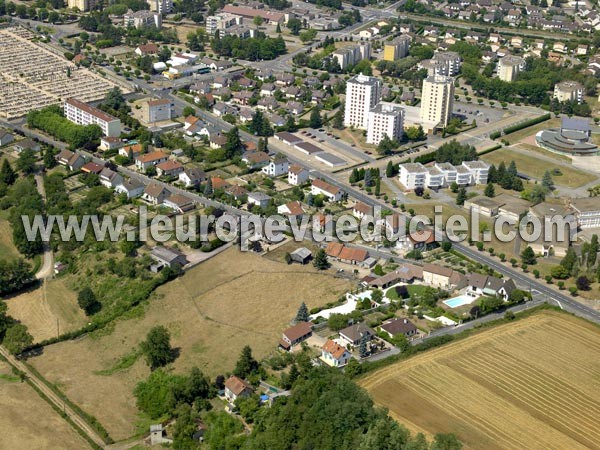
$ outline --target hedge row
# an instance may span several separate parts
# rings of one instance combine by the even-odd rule
[[[549,120],[552,114],[548,113],[543,115],[515,125],[508,127],[503,130],[504,134],[507,135],[520,130],[537,124]]]

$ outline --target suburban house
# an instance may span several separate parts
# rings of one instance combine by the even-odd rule
[[[123,183],[123,177],[119,173],[112,170],[108,168],[103,168],[99,175],[99,180],[102,185],[108,188],[114,189],[117,186]]]
[[[345,366],[352,357],[350,353],[343,347],[334,341],[332,340],[327,340],[325,344],[322,347],[322,351],[320,359],[328,365],[332,367],[340,367]]]
[[[289,167],[288,172],[288,184],[296,186],[304,184],[309,178],[309,171],[301,166],[296,164],[294,164]]]
[[[117,137],[114,137],[105,136],[101,137],[100,142],[99,149],[104,151],[113,150],[121,148],[123,144],[122,140]]]
[[[207,180],[204,170],[197,168],[188,168],[183,171],[179,173],[179,181],[183,183],[186,187],[190,187],[195,186]]]
[[[123,147],[119,149],[119,155],[129,159],[133,160],[142,154],[143,148],[141,144],[131,144]]]
[[[375,288],[385,289],[393,285],[401,282],[406,283],[411,283],[415,280],[423,280],[423,268],[412,264],[404,263],[395,270],[380,277],[369,280],[368,285]]]
[[[302,216],[305,212],[302,206],[302,203],[298,201],[293,201],[286,204],[278,206],[277,210],[278,214],[297,217],[298,216]]]
[[[100,164],[93,162],[88,162],[81,167],[81,171],[82,173],[98,175],[101,173],[104,168],[104,166]]]
[[[138,155],[135,159],[135,164],[138,170],[145,171],[149,168],[155,166],[168,160],[168,156],[160,151],[155,151],[150,153]]]
[[[438,244],[436,240],[434,230],[428,229],[417,230],[409,233],[397,240],[396,245],[397,248],[405,252],[418,251],[424,252],[435,248]]]
[[[344,244],[337,242],[329,242],[325,250],[327,256],[334,259],[337,259],[344,247]]]
[[[338,256],[338,260],[344,263],[350,264],[354,265],[362,263],[367,259],[369,255],[367,250],[355,248],[344,246]]]
[[[253,392],[252,386],[248,383],[235,375],[231,375],[225,382],[225,397],[229,403],[234,404],[237,398],[250,396]]]
[[[252,169],[256,169],[261,168],[269,164],[270,160],[268,154],[264,152],[246,152],[242,157],[242,161],[248,165]]]
[[[284,155],[278,154],[272,159],[270,161],[267,165],[262,168],[262,172],[268,176],[277,177],[289,172],[289,163],[287,159]]]
[[[192,199],[184,195],[180,194],[172,194],[163,201],[163,205],[167,207],[180,214],[193,210],[196,206]]]
[[[171,195],[171,192],[163,186],[157,183],[150,183],[145,189],[143,194],[142,199],[154,205],[159,205],[163,203],[165,199]]]
[[[311,188],[311,195],[324,195],[329,201],[334,202],[340,201],[342,198],[342,191],[338,188],[324,181],[319,179],[315,179],[312,183]]]
[[[85,163],[85,159],[80,155],[76,153],[72,152],[68,150],[63,150],[55,157],[58,163],[67,167],[71,170],[79,170]]]
[[[356,346],[360,345],[361,341],[365,336],[368,341],[372,340],[376,333],[369,327],[365,324],[361,322],[361,323],[354,324],[346,328],[342,329],[339,333],[341,339],[350,345]]]
[[[7,131],[3,130],[0,130],[0,146],[8,145],[8,144],[13,142],[14,138],[12,134]]]
[[[280,347],[284,349],[289,351],[292,347],[304,341],[312,336],[312,324],[308,322],[299,322],[299,323],[290,328],[289,328],[282,332],[282,337],[280,341]]]
[[[171,160],[167,160],[156,165],[157,174],[162,177],[162,176],[167,177],[172,177],[177,176],[184,171],[183,165],[177,161]]]
[[[403,318],[394,318],[385,322],[380,326],[380,330],[388,334],[392,338],[398,335],[403,334],[407,337],[415,336],[418,332],[417,327],[411,322],[407,319]]]
[[[132,179],[128,179],[115,187],[115,192],[118,194],[126,194],[128,199],[136,198],[140,196],[144,193],[145,187],[142,183]]]
[[[447,267],[428,263],[423,266],[423,281],[427,284],[433,287],[438,287],[446,290],[452,286],[458,286],[461,282],[463,278],[462,274]]]
[[[27,138],[16,142],[14,145],[14,149],[18,152],[16,153],[20,153],[25,150],[30,150],[34,152],[39,152],[41,148],[39,143],[36,142],[29,138]]]
[[[373,214],[373,208],[370,206],[362,202],[358,201],[354,204],[352,211],[353,215],[359,219],[362,219],[362,217],[367,216],[372,216]]]
[[[248,193],[248,192],[244,187],[236,185],[231,185],[226,188],[225,189],[225,193],[231,196],[232,197],[236,200],[242,200]]]
[[[261,208],[266,208],[271,201],[271,197],[263,193],[258,191],[254,191],[247,194],[247,200],[248,206],[255,205]]]
[[[177,266],[181,267],[185,266],[188,262],[184,254],[172,248],[164,246],[158,246],[153,248],[150,255],[153,260],[158,264],[155,266],[158,270],[163,267],[173,267]]]

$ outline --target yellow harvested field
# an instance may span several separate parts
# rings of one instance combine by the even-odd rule
[[[97,372],[111,369],[121,359],[132,352],[145,338],[149,330],[156,325],[164,325],[170,330],[172,345],[181,352],[174,364],[175,372],[183,373],[196,366],[212,377],[232,370],[243,347],[250,344],[256,357],[261,358],[275,351],[282,331],[294,317],[301,302],[305,301],[309,308],[333,301],[353,286],[351,281],[333,277],[334,271],[318,272],[311,266],[289,265],[231,248],[194,268],[181,277],[159,288],[141,317],[118,321],[111,333],[104,333],[45,347],[42,355],[29,360],[48,380],[58,385],[69,398],[100,421],[116,441],[134,435],[137,413],[132,392],[137,382],[147,377],[149,371],[142,357],[128,369],[102,375]]]
[[[439,432],[454,432],[468,449],[554,449],[559,450],[600,449],[600,380],[600,328],[584,320],[556,312],[544,311],[519,321],[483,331],[468,338],[416,356],[369,374],[358,383],[373,396],[376,403],[389,409],[391,416],[414,431],[432,435]]]
[[[58,413],[27,384],[14,379],[9,364],[0,361],[0,431],[2,436],[0,440],[0,449],[28,449],[75,450],[88,449],[89,445]]]
[[[25,324],[36,342],[55,337],[60,334],[78,329],[85,325],[87,321],[85,315],[77,303],[76,293],[69,289],[65,284],[64,279],[57,279],[46,282],[46,286],[42,285],[37,288],[19,294],[6,300],[9,315]]]
[[[0,260],[9,257],[18,257],[19,253],[13,243],[12,236],[12,230],[8,221],[0,218]]]

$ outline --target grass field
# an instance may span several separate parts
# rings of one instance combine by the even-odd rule
[[[538,124],[531,126],[507,135],[504,139],[508,140],[512,144],[513,144],[531,136],[533,136],[539,131],[551,128],[555,128],[560,127],[561,119],[557,118],[554,118],[547,121],[542,122]]]
[[[555,184],[560,186],[573,187],[579,187],[598,179],[598,176],[591,173],[582,171],[562,164],[557,164],[554,166],[546,160],[539,159],[532,155],[512,149],[503,148],[483,156],[482,159],[487,162],[498,166],[500,162],[504,161],[507,166],[514,159],[519,171],[525,174],[541,180],[545,172],[554,168],[559,168],[563,175],[553,177]]]
[[[420,431],[430,435],[439,432],[455,432],[467,449],[600,449],[600,394],[598,375],[600,368],[600,328],[583,320],[555,312],[544,311],[523,320],[484,331],[466,339],[422,354],[371,373],[358,382],[373,396],[376,403],[389,408],[391,415],[414,431]]]
[[[39,397],[32,387],[15,379],[8,364],[0,361],[0,428],[2,435],[0,442],[0,449],[30,449],[79,450],[89,448],[89,446],[58,413],[54,411],[46,401]]]
[[[16,257],[20,255],[13,243],[12,236],[12,231],[10,225],[8,221],[0,218],[0,258],[11,257]]]
[[[182,277],[159,288],[142,317],[119,321],[111,332],[45,347],[41,356],[29,360],[48,380],[57,384],[69,398],[89,413],[97,417],[115,440],[123,439],[135,433],[137,414],[132,390],[137,382],[147,376],[149,372],[142,357],[130,364],[136,349],[151,327],[161,324],[170,330],[174,347],[179,349],[180,355],[174,364],[175,370],[180,373],[195,365],[212,377],[232,370],[242,348],[249,344],[259,359],[275,350],[282,331],[294,317],[300,302],[305,301],[309,308],[335,300],[352,285],[349,281],[333,277],[333,270],[319,274],[312,266],[288,265],[249,253],[242,253],[232,248],[189,271]],[[111,370],[123,366],[123,370]]]
[[[8,311],[9,315],[25,324],[36,342],[57,336],[57,330],[59,334],[79,329],[87,323],[85,315],[77,303],[76,293],[65,285],[64,278],[48,281],[46,286],[41,286],[35,289],[23,292],[7,300]]]

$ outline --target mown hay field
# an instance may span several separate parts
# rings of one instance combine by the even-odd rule
[[[125,369],[113,370],[134,353],[153,326],[163,325],[171,332],[171,344],[179,351],[179,356],[173,365],[176,372],[183,374],[195,365],[212,378],[217,375],[232,371],[243,347],[250,344],[255,356],[260,359],[275,351],[283,329],[288,327],[303,300],[309,308],[336,300],[342,294],[353,287],[353,282],[333,276],[335,271],[318,272],[312,265],[289,265],[250,253],[231,248],[190,270],[181,277],[160,287],[153,296],[142,315],[119,321],[108,329],[82,338],[45,347],[42,354],[28,361],[50,381],[55,384],[74,402],[101,422],[116,441],[127,438],[136,432],[137,413],[133,391],[136,383],[148,376],[149,371],[143,358],[131,360]]]
[[[454,432],[468,449],[555,449],[559,450],[600,449],[600,328],[583,320],[555,312],[544,311],[519,321],[483,331],[464,340],[441,347],[371,373],[359,382],[372,395],[376,403],[389,409],[391,416],[412,430],[430,435],[440,432]]]

